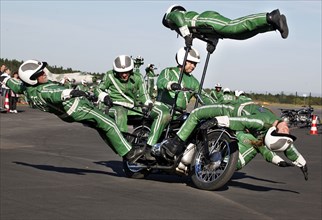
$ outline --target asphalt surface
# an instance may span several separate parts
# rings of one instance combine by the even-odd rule
[[[270,219],[321,219],[321,145],[322,139],[320,128],[317,135],[309,135],[310,129],[300,128],[292,129],[292,133],[297,136],[296,146],[306,159],[308,163],[309,173],[309,180],[305,181],[299,167],[281,168],[268,163],[259,155],[249,164],[240,171],[235,173],[230,182],[220,190],[214,191],[204,191],[194,188],[188,178],[172,175],[151,174],[147,179],[142,180],[128,179],[123,173],[121,160],[100,138],[96,131],[77,123],[68,124],[50,114],[26,107],[18,107],[23,111],[18,114],[0,114],[1,120],[1,142],[0,149],[1,169],[0,194],[1,198],[0,209],[0,220],[7,220],[21,219],[26,220],[40,220],[125,219],[257,219],[263,220]],[[320,108],[317,113],[321,114]]]

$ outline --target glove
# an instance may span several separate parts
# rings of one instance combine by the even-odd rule
[[[181,89],[181,85],[178,83],[172,83],[170,87],[172,91],[173,89],[173,91],[180,90]]]
[[[192,45],[193,37],[192,39],[191,35],[188,35],[184,37],[185,41],[186,47],[189,47],[189,49]]]
[[[206,129],[213,127],[219,124],[218,123],[218,122],[216,118],[211,118],[213,119],[208,120],[201,125],[200,128],[201,129],[203,130]]]
[[[305,165],[301,167],[300,168],[303,173],[304,177],[307,182],[308,178],[308,170],[307,165]]]
[[[290,167],[294,166],[294,164],[284,161],[280,161],[277,165],[280,167]]]
[[[111,98],[107,95],[104,97],[104,101],[103,101],[106,106],[111,107],[113,106],[113,102]]]
[[[76,97],[80,97],[85,96],[86,98],[87,94],[87,93],[83,91],[79,90],[72,90],[70,93],[71,98]]]
[[[142,112],[145,114],[149,113],[152,109],[153,107],[153,103],[150,103],[146,106],[142,107]]]

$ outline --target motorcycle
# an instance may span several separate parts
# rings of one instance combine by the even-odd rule
[[[309,106],[308,107],[304,106],[303,107],[303,108],[295,110],[296,109],[280,109],[281,111],[281,118],[285,121],[291,126],[304,127],[311,127],[314,109],[313,107]],[[318,120],[318,124],[320,124],[319,119],[318,117],[317,122]]]
[[[146,178],[149,174],[157,172],[163,172],[171,174],[185,175],[190,177],[195,187],[204,190],[215,190],[220,188],[226,184],[231,178],[236,169],[239,155],[238,142],[234,132],[232,130],[207,123],[210,120],[204,120],[199,122],[187,141],[185,151],[170,159],[166,156],[165,151],[162,145],[165,141],[152,145],[151,154],[156,160],[148,160],[144,155],[132,164],[124,158],[123,161],[123,169],[127,177],[139,179]],[[132,145],[132,147],[146,145],[152,123],[152,119],[145,114],[143,116],[134,118],[128,117],[128,123],[134,127],[134,132],[123,134]],[[178,110],[175,104],[179,93],[175,93],[174,101],[170,111],[172,119],[160,138],[160,140],[164,140],[175,137],[176,133],[189,115],[189,113]],[[216,48],[219,38],[217,38],[194,34],[192,38],[199,38],[207,43],[207,55],[201,80],[197,94],[201,94],[202,87],[205,77],[210,56]],[[186,63],[189,50],[189,41],[186,41],[185,54],[183,63]],[[183,68],[181,68],[178,84],[181,84],[183,76]],[[196,102],[195,109],[198,104],[198,96],[196,96]]]
[[[128,162],[126,159],[123,159],[123,169],[127,177],[138,179],[146,178],[149,174],[158,172],[172,174],[189,176],[195,187],[205,190],[215,190],[220,188],[226,184],[231,178],[236,169],[239,153],[237,139],[233,131],[229,129],[216,126],[207,126],[208,119],[200,122],[189,138],[184,152],[177,156],[172,160],[166,157],[162,147],[163,141],[152,146],[151,155],[155,156],[155,160],[148,160],[143,156],[133,163]],[[128,116],[128,124],[134,127],[133,132],[129,133],[124,133],[124,135],[133,147],[146,145],[153,119],[148,116],[148,114],[142,113],[142,115]],[[176,112],[179,112],[179,116],[173,119],[169,124],[169,128],[164,130],[160,140],[173,137],[190,114],[176,109]]]
[[[296,110],[292,109],[282,109],[281,107],[280,112],[281,110],[281,114],[280,118],[281,117],[283,121],[287,122],[289,126],[296,126],[298,121],[297,120],[296,114],[297,114]]]

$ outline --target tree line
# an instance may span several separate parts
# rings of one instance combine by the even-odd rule
[[[322,98],[320,97],[313,97],[310,93],[308,97],[302,97],[297,95],[297,92],[294,94],[287,95],[282,92],[279,94],[274,94],[276,95],[269,93],[265,94],[257,93],[253,93],[245,94],[249,97],[256,101],[261,102],[275,103],[288,104],[301,105],[299,106],[310,105],[322,105]],[[18,71],[19,67],[24,61],[19,61],[15,59],[12,60],[0,58],[0,65],[5,64],[12,72],[17,71]],[[56,74],[60,74],[76,72],[82,72],[79,70],[74,70],[71,68],[64,68],[61,66],[52,66],[48,65],[47,67],[49,71]],[[97,79],[102,79],[103,75],[99,73],[95,73],[87,72],[87,74],[89,74],[93,75],[95,79],[94,81]],[[206,92],[210,93],[211,89],[207,88],[209,89],[205,89]]]

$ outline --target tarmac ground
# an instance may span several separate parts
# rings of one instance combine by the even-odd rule
[[[216,191],[205,191],[194,188],[189,178],[175,175],[153,174],[142,180],[126,178],[123,172],[121,158],[108,147],[94,130],[77,123],[65,123],[53,115],[24,106],[19,106],[19,114],[1,114],[0,171],[0,220],[57,220],[74,220],[90,219],[94,220],[113,219],[186,219],[258,219],[262,220],[277,219],[305,219],[318,220],[322,219],[321,208],[321,141],[321,127],[316,135],[310,135],[310,128],[293,128],[292,133],[299,138],[295,143],[297,148],[307,161],[309,172],[309,178],[306,182],[301,171],[298,167],[281,168],[266,162],[259,154],[245,167],[234,174],[230,182],[224,187]],[[321,109],[317,109],[317,114],[321,115]]]

